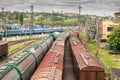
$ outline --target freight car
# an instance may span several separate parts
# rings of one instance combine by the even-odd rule
[[[27,49],[21,53],[10,60],[5,64],[4,65],[0,67],[0,80],[29,80],[29,79],[37,67],[37,64],[38,66],[40,62],[43,58],[47,51],[50,47],[53,42],[53,41],[56,37],[56,35],[54,34],[52,34],[44,38]]]
[[[33,34],[39,34],[44,32],[43,28],[34,28],[33,30]]]
[[[78,38],[78,34],[73,32],[73,33],[70,34],[70,39],[71,53],[73,60],[74,70],[78,78],[78,80],[104,80],[104,75],[105,77],[104,72],[104,70],[100,63],[98,61],[92,54],[92,52],[91,54],[89,50],[88,52],[88,49],[83,45],[84,44],[80,42]]]
[[[28,28],[22,28],[21,31],[21,35],[29,35],[33,33],[33,31]]]
[[[62,80],[63,65],[64,50],[66,39],[68,38],[69,34],[69,32],[63,32],[53,44],[51,48],[46,55],[39,66],[38,67],[37,69],[31,78],[31,80]]]
[[[8,30],[4,32],[4,36],[7,35],[7,36],[11,36],[20,35],[21,34],[21,30]]]
[[[6,57],[8,53],[8,42],[4,41],[0,41],[0,60],[2,57]]]

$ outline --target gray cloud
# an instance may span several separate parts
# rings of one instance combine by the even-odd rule
[[[60,12],[61,12],[61,10],[64,12],[72,12],[77,13],[78,11],[78,6],[81,5],[82,7],[82,14],[85,14],[83,13],[88,14],[86,13],[91,14],[95,14],[104,15],[102,14],[109,15],[113,15],[116,10],[117,12],[120,4],[120,0],[0,0],[0,7],[5,7],[6,10],[21,10],[25,9],[26,10],[30,10],[30,5],[34,4],[32,5],[34,5],[34,9],[35,11],[39,11],[42,12],[40,11],[52,12],[52,10],[54,10]]]

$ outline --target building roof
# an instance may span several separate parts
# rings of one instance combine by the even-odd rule
[[[115,22],[111,20],[103,20],[102,26],[103,25],[105,27],[115,27],[120,24],[117,22]]]
[[[93,70],[91,69],[93,68],[99,70],[103,70],[103,68],[95,57],[94,55],[93,57],[93,54],[87,50],[87,49],[81,42],[73,41],[75,42],[71,42],[73,53],[73,54],[75,57],[80,70],[89,69]],[[75,43],[76,43],[76,44],[75,45]]]
[[[120,14],[120,12],[115,12],[115,14]]]

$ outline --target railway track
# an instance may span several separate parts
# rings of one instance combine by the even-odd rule
[[[64,63],[64,74],[63,72],[64,76],[63,74],[63,80],[77,80],[77,78],[73,68],[72,58],[70,54],[70,44],[68,39],[66,42],[65,50]]]
[[[20,40],[16,41],[8,42],[8,46],[10,46],[22,43],[26,41],[38,40],[40,39],[30,39],[26,40]]]
[[[15,49],[9,54],[7,55],[10,56],[23,49],[24,49],[29,46],[33,43],[34,43],[34,41],[30,41],[26,43],[22,42],[18,44],[22,44],[20,45],[24,47],[19,48],[19,47]],[[17,45],[17,44],[16,43],[16,45]]]
[[[23,42],[19,41],[21,42],[16,42],[12,44],[11,44],[8,46],[12,45],[10,46],[15,45],[23,45],[25,46],[19,49],[19,48],[14,49],[10,54],[9,53],[7,57],[1,59],[0,62],[0,67],[2,65],[10,59],[19,54],[24,50],[30,46],[34,43],[36,42],[34,41],[29,41],[25,43],[26,42]]]
[[[22,41],[18,41],[16,42],[12,42],[8,43],[8,47],[9,46],[17,44],[24,42]]]

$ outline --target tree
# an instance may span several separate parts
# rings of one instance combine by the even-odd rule
[[[108,43],[110,43],[110,45],[118,50],[119,48],[120,50],[120,23],[119,25],[114,28],[114,29],[110,34],[108,39]]]

